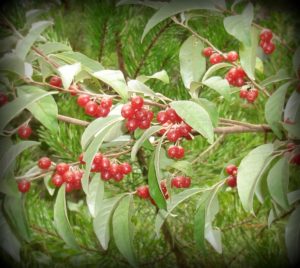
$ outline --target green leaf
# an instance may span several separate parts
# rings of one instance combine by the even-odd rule
[[[193,164],[190,161],[184,160],[180,161],[172,161],[169,167],[173,168],[189,176],[193,176],[194,174],[194,168]]]
[[[141,82],[137,80],[130,80],[128,83],[128,91],[132,92],[141,93],[147,96],[156,97],[156,93],[150,88]]]
[[[21,76],[25,76],[25,66],[24,61],[21,60],[16,54],[12,53],[6,53],[0,60],[0,70],[3,71],[7,71],[15,73]]]
[[[116,196],[108,199],[104,199],[99,206],[99,210],[94,220],[93,221],[93,225],[94,231],[101,245],[104,250],[107,250],[110,238],[110,225],[111,219],[115,209],[122,198],[124,198],[126,194],[120,194]]]
[[[204,47],[203,42],[194,36],[190,36],[182,45],[179,52],[180,70],[181,76],[184,84],[187,89],[191,88],[190,87],[192,82],[199,82],[205,71],[206,67],[206,61],[205,57],[201,53]]]
[[[22,141],[10,147],[7,152],[3,155],[1,159],[1,163],[0,178],[2,179],[5,175],[18,156],[25,150],[33,146],[38,145],[39,145],[39,143],[34,141]]]
[[[299,251],[300,253],[300,223],[299,225],[300,219],[300,206],[298,206],[295,210],[290,216],[287,224],[285,230],[285,241],[287,249],[288,257],[291,263],[292,264],[296,266],[299,264],[300,260]]]
[[[46,55],[48,55],[56,52],[63,51],[71,51],[71,47],[65,44],[57,42],[47,42],[47,43],[39,45],[38,48],[40,50]]]
[[[72,82],[76,74],[77,75],[81,70],[81,64],[79,63],[75,63],[71,65],[65,65],[58,68],[58,71],[62,80],[64,88],[67,89],[68,89]]]
[[[99,179],[99,174],[95,174],[92,179],[90,185],[89,183],[88,191],[86,197],[88,208],[92,217],[95,217],[97,214],[101,205],[101,203],[104,198],[104,184],[103,180]]]
[[[228,99],[229,95],[228,93],[230,89],[230,86],[227,80],[219,76],[213,76],[204,81],[202,81],[203,84],[210,88],[214,90],[227,99]]]
[[[262,175],[261,173],[264,169],[268,159],[272,154],[274,149],[272,144],[264,144],[254,149],[242,160],[238,169],[237,182],[238,193],[242,204],[245,210],[253,212],[253,199],[255,190],[258,183]]]
[[[117,3],[117,6],[133,4],[142,5],[153,8],[153,9],[157,9],[161,7],[165,4],[165,2],[155,1],[156,2],[152,1],[149,1],[145,0],[147,1],[133,0],[122,0]]]
[[[147,33],[158,24],[164,20],[172,16],[187,10],[204,9],[217,11],[217,10],[212,2],[213,1],[200,1],[188,0],[184,1],[180,0],[172,0],[172,1],[161,6],[158,10],[150,19],[145,27],[142,37],[142,41],[143,40]]]
[[[240,62],[242,67],[246,73],[251,79],[255,80],[255,74],[256,58],[256,54],[258,42],[258,30],[252,26],[251,33],[249,33],[249,37],[251,38],[251,44],[247,45],[243,43],[240,46],[239,54],[240,58]]]
[[[210,144],[212,144],[214,139],[214,132],[212,122],[206,110],[198,104],[192,101],[174,101],[170,103],[170,105],[184,121],[188,124],[195,130],[205,137]]]
[[[118,205],[113,215],[113,221],[112,219],[113,227],[113,234],[115,242],[117,247],[121,253],[128,261],[132,266],[137,267],[137,262],[133,247],[133,233],[131,221],[132,207],[133,198],[132,195],[128,195],[122,199]]]
[[[289,74],[287,73],[286,69],[281,69],[274,75],[270,76],[261,82],[261,86],[265,87],[271,84],[279,82],[286,80],[290,80],[291,78]]]
[[[148,181],[150,193],[151,196],[154,200],[157,205],[160,209],[166,209],[166,202],[161,189],[160,186],[160,177],[159,160],[160,146],[161,148],[162,139],[161,139],[154,153],[153,153],[149,163],[148,174]]]
[[[270,193],[273,199],[283,208],[287,210],[289,207],[288,199],[287,197],[289,178],[289,164],[287,158],[284,157],[279,159],[275,165],[273,166],[269,172],[267,179],[268,187]]]
[[[52,183],[51,180],[52,177],[50,173],[49,175],[44,176],[43,180],[44,182],[44,184],[50,196],[53,196],[55,192],[55,188]]]
[[[27,35],[22,39],[18,41],[15,52],[16,52],[17,56],[22,60],[25,60],[26,56],[28,53],[31,47],[34,43],[39,37],[42,32],[48,27],[54,23],[50,21],[38,21],[40,22],[33,23],[31,28]]]
[[[280,122],[282,121],[283,113],[283,109],[285,101],[285,97],[287,92],[287,90],[290,84],[290,82],[288,82],[278,88],[269,98],[266,103],[265,108],[265,116],[266,120],[276,135],[280,138],[282,137],[281,126]]]
[[[196,243],[196,245],[201,251],[206,252],[205,243],[205,221],[206,209],[206,205],[207,193],[204,193],[204,197],[201,197],[200,201],[200,205],[198,207],[194,217],[194,239]],[[204,201],[201,200],[203,199]]]
[[[31,237],[31,235],[26,216],[25,212],[23,198],[22,200],[21,195],[20,195],[16,197],[9,196],[5,196],[3,206],[5,213],[5,214],[8,218],[12,226],[14,231],[23,239],[27,242],[29,242]]]
[[[15,46],[16,42],[18,41],[18,37],[15,35],[11,35],[6,37],[2,39],[1,38],[0,52],[1,54],[12,50]]]
[[[298,201],[299,199],[300,201],[300,190],[298,190],[288,193],[288,201],[290,205],[291,205]]]
[[[205,231],[205,238],[218,253],[221,254],[222,252],[222,246],[221,235],[221,231],[218,229],[214,228],[210,225],[207,225]]]
[[[155,133],[162,129],[164,127],[160,126],[153,126],[149,128],[148,128],[138,140],[137,140],[132,148],[131,153],[131,161],[134,161],[137,153],[138,151],[146,140]]]
[[[63,184],[58,191],[56,199],[54,206],[54,223],[56,230],[59,235],[69,247],[76,249],[79,249],[78,245],[75,239],[68,219],[67,212],[66,201],[65,184]]]
[[[26,109],[28,109],[34,117],[53,133],[57,132],[58,128],[58,123],[57,118],[58,114],[58,110],[56,102],[52,96],[51,95],[45,97],[38,101],[27,106]],[[18,95],[21,99],[22,98],[27,95],[35,94],[37,93],[46,94],[47,92],[37,87],[29,86],[22,86],[17,88]]]
[[[161,81],[166,84],[169,84],[169,77],[166,71],[164,70],[157,72],[150,76],[142,75],[139,76],[135,79],[141,82],[142,83],[144,83],[150,79],[156,79]],[[129,82],[128,85],[129,87]]]
[[[0,110],[0,114],[5,115],[5,117],[1,118],[0,125],[0,132],[1,130],[2,132],[5,127],[12,119],[18,115],[25,109],[30,105],[43,98],[47,96],[52,94],[56,94],[58,92],[44,92],[36,93],[36,92],[31,94],[27,94],[21,97],[18,97],[12,101],[3,106]]]
[[[300,47],[297,47],[297,48],[293,56],[293,68],[295,73],[297,77],[299,77],[300,63]]]
[[[225,17],[223,22],[226,31],[237,39],[241,42],[245,44],[246,46],[250,46],[251,44],[250,36],[251,26],[253,19],[254,14],[253,13],[253,6],[250,2],[245,8],[241,15],[237,15]]]
[[[208,113],[212,121],[214,127],[216,127],[218,123],[219,119],[218,109],[217,108],[216,104],[206,99],[202,98],[197,98],[199,99],[193,99],[193,101],[197,103],[205,109]]]
[[[287,102],[284,111],[284,121],[297,122],[297,114],[299,114],[300,108],[300,93],[296,90],[294,90]]]
[[[223,68],[230,67],[234,66],[232,64],[223,62],[221,63],[215,64],[213,65],[207,70],[202,79],[202,82],[208,79],[212,74],[218,70],[222,69]]]
[[[92,75],[110,86],[121,96],[123,100],[127,100],[128,96],[128,91],[126,82],[124,76],[122,72],[118,70],[104,70],[93,73]]]

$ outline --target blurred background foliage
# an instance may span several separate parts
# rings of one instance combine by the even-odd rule
[[[165,68],[170,78],[170,84],[166,85],[158,81],[151,82],[151,88],[173,99],[188,99],[189,95],[184,88],[179,71],[179,47],[190,34],[167,20],[160,24],[148,34],[142,44],[141,38],[144,27],[153,13],[152,9],[140,6],[127,6],[115,7],[116,1],[90,1],[68,0],[64,1],[22,0],[1,4],[2,11],[19,29],[23,26],[26,11],[35,8],[45,9],[44,17],[54,19],[54,26],[44,35],[51,41],[57,41],[70,44],[73,49],[101,62],[108,69],[121,69],[127,77],[133,78],[140,74],[150,75]],[[267,228],[267,217],[271,205],[268,199],[264,205],[256,204],[256,218],[244,212],[239,201],[236,191],[228,189],[219,195],[221,207],[214,224],[222,230],[223,254],[218,254],[207,244],[207,252],[201,252],[196,248],[193,237],[193,223],[197,197],[189,200],[177,208],[174,213],[178,216],[168,220],[173,242],[179,245],[187,264],[192,267],[238,267],[242,266],[253,267],[284,267],[288,266],[284,242],[284,219]],[[68,249],[56,233],[53,224],[53,211],[54,197],[49,196],[43,182],[33,184],[32,190],[26,196],[26,209],[32,236],[30,243],[23,242],[21,250],[22,262],[17,263],[1,250],[1,256],[10,266],[20,267],[128,267],[127,263],[118,251],[112,240],[108,252],[102,252],[93,231],[91,219],[87,210],[83,195],[75,193],[68,196],[69,217],[75,235],[81,246],[81,253]],[[222,171],[226,164],[233,160],[238,162],[255,146],[274,139],[273,135],[255,134],[228,134],[213,152],[196,162],[188,171],[192,177],[192,186],[209,186],[224,178]],[[134,220],[135,232],[134,245],[141,267],[176,267],[175,256],[163,236],[157,237],[154,231],[155,209],[150,202],[134,198]],[[25,167],[34,166],[39,156],[49,155],[54,159],[62,159],[66,161],[76,161],[81,151],[80,138],[84,128],[63,123],[59,123],[58,135],[53,136],[44,127],[38,126],[37,137],[43,144],[40,148],[24,154],[18,162],[17,174],[21,174]],[[293,50],[300,37],[295,30],[300,21],[294,10],[267,7],[258,0],[255,6],[257,23],[272,29],[278,36],[283,36],[287,43]],[[265,97],[261,96],[254,105],[243,103],[236,93],[232,95],[230,101],[226,101],[210,90],[204,90],[200,95],[216,103],[220,116],[255,123],[263,123]],[[191,25],[197,32],[206,37],[223,51],[238,50],[238,42],[226,33],[222,23],[223,18],[205,12],[191,21]],[[264,58],[264,73],[258,74],[262,80],[283,67],[291,71],[291,61],[292,53],[277,43],[277,51],[270,57]],[[134,174],[120,183],[106,183],[106,190],[111,192],[132,191],[136,186],[146,183],[139,166],[134,162]],[[76,106],[74,98],[64,95],[57,98],[59,113],[86,120],[84,113]],[[201,137],[197,137],[192,141],[185,142],[186,160],[190,162],[198,156],[208,145]],[[292,176],[296,176],[299,171],[294,168]],[[276,88],[270,87],[270,92]]]

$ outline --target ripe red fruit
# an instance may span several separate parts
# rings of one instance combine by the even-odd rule
[[[136,189],[137,193],[138,196],[143,199],[146,199],[150,197],[150,194],[148,185],[142,185],[144,186],[140,186]]]
[[[172,142],[176,142],[180,137],[180,135],[179,130],[175,129],[170,129],[167,134],[167,139]]]
[[[273,36],[272,31],[269,29],[263,29],[260,34],[260,39],[267,42],[271,41],[271,40]]]
[[[29,191],[31,184],[31,182],[25,179],[22,179],[22,180],[18,182],[18,190],[23,193],[25,193]]]
[[[90,96],[88,95],[82,94],[84,95],[79,95],[77,99],[77,103],[79,106],[84,108],[86,105],[90,100]]]
[[[213,53],[210,57],[209,60],[211,64],[217,64],[222,62],[224,58],[223,57],[223,56],[217,53]]]
[[[97,107],[98,107],[97,103],[93,101],[89,101],[85,106],[85,112],[86,114],[91,116],[95,116],[97,112]]]
[[[227,174],[230,175],[236,175],[237,173],[238,168],[233,164],[229,164],[226,168],[226,170],[225,168]]]
[[[101,171],[101,178],[103,181],[107,181],[111,179],[112,177],[111,173],[107,170],[103,170],[105,171]]]
[[[62,82],[61,78],[57,76],[52,76],[49,82],[49,83],[51,86],[60,87],[62,86]]]
[[[171,183],[171,187],[180,188],[182,187],[182,180],[183,176],[178,176],[174,178],[172,178]]]
[[[139,121],[138,123],[138,127],[141,129],[148,129],[151,125],[151,121],[150,121],[146,119],[146,120]]]
[[[178,149],[178,147],[173,145],[174,146],[170,146],[168,149],[167,153],[170,158],[176,158]]]
[[[238,53],[235,51],[230,51],[227,55],[227,61],[233,62],[237,60],[238,58]]]
[[[76,170],[75,172],[74,170],[75,181],[81,181],[82,178],[84,173],[83,170]]]
[[[127,104],[123,105],[123,106],[121,110],[121,113],[122,117],[127,118],[125,119],[129,119],[133,117],[134,115],[134,110],[130,104]]]
[[[104,106],[99,105],[97,108],[97,110],[95,116],[98,117],[105,117],[109,114],[110,110],[110,108],[102,107]]]
[[[27,139],[31,136],[32,130],[30,127],[31,126],[25,125],[23,125],[19,127],[17,132],[19,137],[22,139]]]
[[[138,120],[143,120],[147,119],[147,110],[142,108],[141,109],[135,112],[135,118]]]
[[[109,159],[108,158],[104,156],[102,159],[102,160],[99,166],[100,166],[101,170],[108,170],[111,164]]]
[[[103,155],[100,153],[96,153],[95,157],[94,155],[93,163],[97,165],[100,165],[103,159]]]
[[[300,165],[300,153],[299,153],[295,155],[294,155],[292,159],[291,158],[290,163],[296,165]]]
[[[161,189],[163,193],[165,199],[168,199],[169,197],[168,191],[166,186],[166,182],[165,181],[161,181],[160,184]]]
[[[115,174],[113,177],[113,179],[117,182],[121,181],[124,177],[124,174],[119,172],[120,173]]]
[[[191,127],[185,123],[182,123],[179,128],[180,134],[181,136],[185,137],[189,136],[190,132],[192,131],[192,127]]]
[[[64,182],[64,181],[61,175],[56,173],[52,176],[51,180],[54,186],[56,187],[60,187]]]
[[[49,169],[51,165],[51,160],[47,157],[43,157],[39,159],[38,164],[39,168],[45,170]]]
[[[136,118],[130,118],[132,119],[128,119],[125,125],[129,132],[130,130],[130,132],[136,130],[138,126],[139,123],[138,120],[134,119]]]
[[[240,98],[245,99],[246,99],[248,94],[248,90],[246,89],[242,89],[242,87],[239,94]]]
[[[75,176],[74,172],[69,170],[70,171],[66,171],[62,176],[62,177],[64,181],[65,182],[69,183],[73,183],[75,180]]]
[[[202,50],[202,55],[206,57],[210,57],[213,53],[213,49],[211,47],[207,47]]]
[[[167,122],[168,121],[168,117],[165,111],[159,111],[156,117],[157,121],[161,124],[163,124]]]
[[[60,163],[56,165],[56,172],[60,175],[62,175],[69,170],[69,165],[65,163]]]
[[[179,159],[183,158],[185,153],[184,148],[180,146],[177,146],[177,149],[176,158]]]
[[[117,174],[121,172],[121,169],[119,165],[115,163],[112,163],[109,168],[109,171],[113,177]]]
[[[73,188],[73,184],[71,183],[66,183],[66,186],[65,191],[68,193],[73,191],[71,190],[75,189]]]
[[[184,177],[182,181],[182,187],[185,188],[189,188],[191,184],[191,178],[189,177]]]
[[[128,174],[132,171],[132,168],[130,164],[126,162],[122,163],[120,166],[120,170],[121,170],[123,174],[127,175]]]
[[[275,44],[270,41],[270,42],[266,44],[263,48],[264,53],[267,54],[272,54],[274,52],[275,48]]]
[[[109,110],[112,106],[112,99],[109,97],[103,97],[101,100],[100,105],[104,108],[108,108]]]
[[[0,107],[4,105],[8,102],[8,96],[6,94],[2,93],[0,93]]]
[[[235,176],[231,175],[227,178],[226,182],[229,187],[234,188],[237,186],[237,180]]]
[[[69,89],[70,93],[72,96],[76,96],[77,95],[78,87],[78,86],[74,84],[70,86]]]
[[[259,92],[257,91],[250,90],[250,92],[249,90],[246,98],[249,103],[253,103],[256,99],[258,95],[257,93]]]
[[[141,109],[144,103],[144,99],[142,97],[138,96],[135,96],[131,98],[131,105],[134,110],[138,110]]]
[[[180,123],[182,120],[178,115],[174,109],[170,108],[166,110],[166,114],[168,119],[169,120],[173,123]]]
[[[239,78],[244,78],[246,75],[245,71],[242,69],[244,68],[238,67],[236,69],[236,76],[237,78],[241,77]]]
[[[151,122],[153,120],[154,114],[152,111],[148,110],[147,113],[146,120],[150,121]]]
[[[73,186],[73,190],[80,190],[82,187],[81,180],[75,180],[72,185]]]
[[[233,86],[234,85],[238,87],[240,87],[244,85],[244,79],[240,77],[239,77],[233,82]]]

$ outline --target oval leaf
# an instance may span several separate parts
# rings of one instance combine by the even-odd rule
[[[65,65],[58,68],[58,71],[62,80],[64,88],[67,89],[68,89],[72,82],[76,74],[77,75],[81,70],[81,64],[79,63],[75,63],[71,65]]]
[[[96,216],[99,210],[101,203],[104,198],[104,184],[103,180],[99,179],[99,174],[95,174],[92,179],[90,185],[89,183],[88,192],[86,196],[87,205],[91,215],[94,217]]]
[[[228,98],[228,93],[230,89],[230,86],[227,80],[222,78],[223,77],[217,76],[213,76],[202,82],[203,84],[219,93],[222,96],[226,98]]]
[[[156,79],[161,81],[166,84],[169,84],[169,77],[166,71],[164,70],[157,72],[150,76],[142,75],[139,76],[135,79],[137,80],[143,83],[144,83],[150,79]]]
[[[128,91],[132,92],[141,93],[145,95],[151,96],[152,97],[156,97],[156,93],[142,82],[141,82],[137,80],[130,80],[128,83]]]

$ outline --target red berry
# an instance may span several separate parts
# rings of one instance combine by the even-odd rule
[[[100,166],[101,170],[108,170],[111,164],[109,159],[107,157],[103,156],[102,160],[99,166]]]
[[[27,139],[31,136],[32,130],[30,127],[31,126],[25,125],[21,125],[23,126],[19,127],[17,133],[18,131],[18,136],[22,139]]]
[[[202,55],[206,57],[210,57],[212,55],[213,51],[214,50],[210,47],[207,47],[202,50]]]
[[[93,163],[97,165],[101,165],[101,163],[103,159],[103,155],[100,153],[96,153],[95,157],[94,155]]]
[[[66,187],[65,190],[67,193],[72,192],[74,188],[73,189],[73,184],[71,183],[66,183]]]
[[[74,171],[74,177],[75,181],[81,181],[82,178],[84,173],[83,170],[78,170]]]
[[[263,40],[262,39],[259,43],[260,46],[263,50],[268,44],[268,42]]]
[[[237,67],[236,70],[236,77],[239,78],[244,78],[246,75],[245,71],[240,67]]]
[[[107,170],[103,170],[105,171],[101,171],[101,178],[103,181],[107,181],[111,179],[112,177],[111,173]]]
[[[184,148],[180,146],[177,146],[177,149],[176,158],[179,159],[183,158],[185,153]]]
[[[254,91],[250,90],[250,92],[249,90],[246,98],[249,103],[253,103],[256,99],[258,95],[257,92],[259,91]]]
[[[84,108],[89,101],[90,101],[90,97],[91,96],[87,95],[82,94],[84,95],[79,95],[77,99],[77,103],[79,106]]]
[[[49,83],[51,86],[60,87],[62,86],[62,82],[61,78],[57,76],[52,76],[49,82]]]
[[[156,117],[157,121],[161,124],[163,124],[167,122],[168,121],[168,117],[165,111],[159,111]]]
[[[245,99],[246,99],[248,94],[248,90],[246,89],[241,89],[239,94],[240,98]]]
[[[129,119],[128,119],[125,125],[128,130],[129,131],[131,132],[137,129],[139,123],[137,119],[133,118]]]
[[[167,192],[166,182],[165,181],[161,181],[160,184],[161,189],[163,193],[165,199],[168,199],[169,197],[168,190]]]
[[[179,129],[181,136],[186,137],[190,135],[188,134],[192,131],[192,127],[191,127],[185,123],[182,123],[179,128]]]
[[[138,123],[138,127],[141,129],[148,129],[151,125],[151,121],[150,121],[146,119],[146,120],[139,121]]]
[[[180,137],[180,135],[177,130],[178,129],[170,129],[167,134],[167,139],[172,142],[176,142]]]
[[[144,186],[140,186],[136,189],[137,193],[138,196],[143,199],[146,199],[150,197],[150,194],[148,185],[142,185]]]
[[[66,171],[62,176],[62,177],[64,181],[65,182],[69,183],[73,183],[75,180],[75,176],[74,172],[69,170],[70,171]]]
[[[124,174],[119,172],[120,173],[115,174],[113,177],[113,179],[117,182],[121,181],[124,177]]]
[[[183,177],[182,183],[182,187],[185,188],[189,188],[191,184],[191,178],[189,177]]]
[[[51,164],[51,160],[47,157],[43,157],[39,159],[38,164],[39,168],[42,169],[46,170],[50,168]]]
[[[135,114],[135,118],[138,120],[142,120],[140,121],[147,119],[147,110],[142,108],[141,109],[136,111]]]
[[[271,40],[273,36],[272,31],[268,29],[263,29],[260,34],[260,39],[264,41],[268,41],[267,42],[271,41]]]
[[[64,181],[61,175],[60,175],[56,173],[52,176],[51,180],[54,186],[56,187],[60,187],[64,182]]]
[[[291,158],[290,163],[296,165],[300,165],[300,153],[299,153],[295,155],[294,155],[292,159]]]
[[[131,98],[131,105],[134,110],[138,110],[141,109],[144,103],[144,99],[142,97],[138,96],[135,96]]]
[[[209,60],[211,64],[217,64],[222,62],[224,58],[223,57],[223,56],[217,53],[213,53],[210,57]]]
[[[85,108],[85,112],[87,115],[94,116],[96,115],[98,106],[96,102],[92,101],[90,101],[86,104]]]
[[[112,106],[112,99],[109,97],[103,97],[101,100],[100,105],[104,108],[110,109]]]
[[[235,165],[231,164],[229,164],[226,168],[226,170],[225,168],[227,174],[230,175],[236,175],[237,173],[237,169],[238,169]]]
[[[69,165],[65,163],[60,163],[56,165],[56,172],[60,175],[62,175],[69,170]]]
[[[275,49],[275,44],[271,42],[270,42],[266,45],[265,45],[263,49],[265,54],[272,54]]]
[[[76,96],[77,95],[78,87],[78,86],[74,84],[70,86],[69,89],[70,93],[72,96]]]
[[[169,157],[172,158],[176,158],[178,149],[178,147],[173,145],[174,146],[171,146],[169,147],[167,152]]]
[[[23,193],[25,193],[29,191],[31,184],[31,182],[25,179],[22,179],[22,180],[18,182],[18,190]]]
[[[171,187],[180,188],[182,187],[182,176],[176,176],[178,177],[172,178],[171,183]]]
[[[115,163],[112,163],[109,168],[109,171],[113,177],[118,173],[122,172],[121,171],[121,169],[119,165]]]
[[[237,186],[237,181],[236,176],[231,175],[227,178],[226,182],[229,187],[234,188]]]
[[[239,77],[235,80],[234,84],[235,86],[240,87],[244,85],[244,79],[240,77]]]
[[[174,123],[179,122],[181,118],[178,115],[174,109],[170,108],[166,110],[166,115],[168,119],[169,120]]]
[[[227,55],[227,61],[233,62],[237,60],[238,58],[238,53],[235,51],[230,51]]]
[[[123,106],[121,110],[121,114],[124,118],[129,119],[133,117],[134,115],[134,110],[130,104],[127,104],[123,105]]]
[[[8,102],[8,96],[6,94],[2,93],[0,93],[0,107],[4,105]]]
[[[152,121],[154,117],[154,113],[150,110],[148,110],[147,113],[147,118],[146,119],[151,122]]]
[[[72,185],[73,186],[73,190],[80,190],[82,187],[81,180],[75,180]]]
[[[126,162],[125,162],[121,164],[120,167],[121,170],[123,174],[127,175],[128,174],[132,171],[132,168],[130,164]]]

